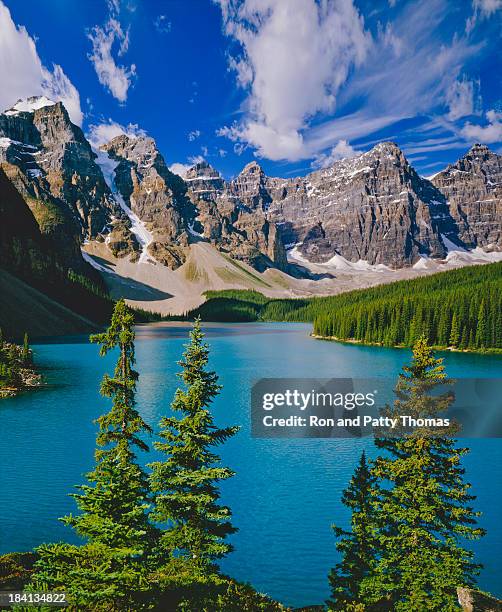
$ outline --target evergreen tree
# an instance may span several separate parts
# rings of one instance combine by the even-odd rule
[[[361,609],[365,601],[365,581],[371,578],[376,566],[378,555],[377,524],[377,517],[375,511],[375,501],[377,494],[377,483],[363,452],[360,461],[350,482],[342,497],[342,503],[351,510],[351,531],[346,531],[333,525],[334,532],[339,541],[335,544],[343,559],[330,571],[329,580],[332,589],[331,598],[327,603],[330,610],[336,610],[347,611]]]
[[[87,476],[89,483],[78,487],[81,493],[73,494],[81,511],[79,515],[65,517],[62,521],[74,528],[79,535],[87,540],[87,544],[80,547],[59,544],[40,547],[38,551],[41,558],[37,564],[36,583],[45,584],[52,588],[64,588],[79,609],[112,610],[140,610],[148,607],[148,584],[146,578],[152,548],[155,541],[155,533],[148,520],[148,482],[146,474],[136,461],[135,449],[149,450],[141,435],[151,430],[135,408],[135,393],[138,374],[133,368],[135,359],[133,316],[122,299],[115,306],[109,328],[103,333],[92,336],[90,341],[101,344],[100,356],[118,348],[119,354],[114,375],[105,374],[101,387],[101,394],[112,399],[112,410],[98,418],[99,430],[97,437],[96,466]]]
[[[27,332],[25,332],[23,341],[22,360],[24,365],[27,365],[31,363],[31,353],[29,345],[29,340]]]
[[[411,434],[399,438],[385,437],[375,439],[377,447],[389,453],[376,459],[372,474],[389,486],[382,487],[377,504],[378,511],[385,519],[379,533],[381,553],[368,598],[370,602],[387,601],[390,609],[398,611],[411,611],[434,610],[445,612],[457,610],[456,590],[458,586],[473,586],[480,566],[474,563],[472,553],[463,548],[465,540],[480,538],[485,532],[476,526],[476,520],[479,515],[470,505],[475,496],[469,494],[470,485],[464,482],[464,470],[460,464],[462,456],[469,451],[465,448],[457,448],[456,441],[448,437],[435,435],[430,430],[420,429]],[[438,393],[438,386],[449,383],[441,359],[436,359],[425,338],[421,336],[414,346],[412,364],[404,367],[396,388],[397,399],[393,407],[397,414],[419,417],[439,417],[454,399],[452,392]]]
[[[154,507],[151,516],[157,523],[169,525],[160,537],[159,546],[166,561],[177,559],[195,579],[217,572],[216,562],[233,549],[225,538],[236,530],[230,523],[231,515],[230,509],[219,504],[218,483],[233,476],[233,471],[220,465],[220,458],[213,452],[213,448],[221,444],[237,432],[238,427],[217,428],[209,407],[221,388],[216,373],[206,370],[209,352],[208,345],[204,343],[200,320],[196,320],[190,334],[190,341],[179,364],[183,371],[177,375],[184,381],[185,389],[177,389],[171,409],[180,416],[166,416],[160,422],[162,440],[154,444],[156,449],[165,455],[164,459],[151,464],[151,488],[154,498]]]
[[[450,346],[455,347],[455,348],[459,346],[460,339],[460,335],[457,316],[454,312],[451,325],[451,330],[450,334],[449,341]]]
[[[476,333],[476,340],[475,340],[477,348],[482,348],[486,347],[487,328],[486,311],[484,298],[480,304],[478,312],[477,320]]]

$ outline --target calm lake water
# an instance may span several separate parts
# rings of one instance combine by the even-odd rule
[[[349,517],[339,500],[363,448],[373,454],[372,440],[262,440],[250,438],[250,387],[260,377],[394,377],[409,359],[410,351],[343,345],[309,339],[310,326],[299,324],[263,324],[227,325],[213,324],[205,327],[211,348],[211,366],[219,373],[224,389],[213,407],[218,425],[240,424],[242,430],[220,450],[225,463],[238,473],[223,485],[223,499],[233,510],[233,521],[240,531],[232,538],[236,550],[221,564],[227,573],[292,606],[321,603],[328,595],[327,573],[337,558],[330,524],[346,525]],[[98,387],[103,373],[113,368],[113,357],[99,359],[97,347],[75,336],[35,346],[36,360],[44,369],[51,388],[0,402],[1,433],[0,442],[0,552],[28,550],[46,541],[77,541],[73,533],[56,519],[77,509],[69,494],[92,466],[96,428],[92,420],[108,409],[107,401],[99,396]],[[480,578],[480,587],[502,597],[502,497],[502,440],[470,440],[471,454],[463,461],[477,498],[476,507],[484,513],[481,522],[489,534],[481,541],[470,544],[485,567]],[[168,409],[177,381],[175,374],[189,327],[182,325],[156,324],[137,329],[138,404],[145,419],[154,426]],[[447,372],[454,377],[501,376],[502,357],[446,354]]]

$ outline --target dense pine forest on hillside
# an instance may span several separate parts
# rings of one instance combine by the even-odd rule
[[[314,335],[391,346],[412,346],[418,336],[424,333],[431,344],[437,347],[449,347],[466,350],[502,351],[502,262],[488,265],[468,267],[367,289],[354,291],[334,296],[306,299],[270,299],[254,291],[235,291],[207,292],[207,302],[188,316],[199,314],[204,320],[221,321],[286,321],[313,322]]]

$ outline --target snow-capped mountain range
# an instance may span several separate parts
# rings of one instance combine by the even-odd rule
[[[310,276],[313,268],[393,269],[426,267],[426,261],[445,260],[450,252],[488,254],[488,259],[502,259],[502,157],[482,145],[474,145],[460,160],[428,180],[418,175],[397,145],[389,142],[380,143],[368,152],[299,178],[286,179],[267,177],[257,162],[249,163],[236,178],[227,181],[206,162],[195,164],[183,178],[170,172],[153,138],[121,135],[94,151],[81,129],[72,123],[62,103],[39,97],[19,101],[0,116],[0,168],[22,196],[45,235],[72,268],[85,272],[86,265],[79,250],[84,249],[85,262],[104,268],[90,253],[98,249],[102,257],[139,266],[155,266],[173,271],[188,264],[194,245],[204,245],[260,274],[271,268],[295,277]]]

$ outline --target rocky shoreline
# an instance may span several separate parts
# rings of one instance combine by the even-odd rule
[[[1,347],[0,374],[0,399],[13,397],[22,392],[32,390],[39,388],[44,384],[42,375],[38,373],[33,363],[33,354],[31,349],[7,342],[3,342]]]

